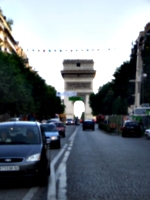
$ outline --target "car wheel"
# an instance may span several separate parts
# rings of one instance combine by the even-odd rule
[[[140,133],[136,136],[140,138],[142,137],[142,134]]]
[[[60,139],[59,142],[57,144],[57,149],[60,149],[61,144],[60,143]]]
[[[48,168],[45,173],[45,170],[43,175],[40,175],[39,180],[39,186],[42,187],[47,186],[48,182],[48,178],[50,175],[50,167],[48,167]]]
[[[122,132],[122,137],[126,137],[127,136],[123,133]]]
[[[62,136],[65,137],[65,133],[64,132]]]
[[[39,178],[39,186],[42,187],[47,186],[48,182],[48,176],[46,175]]]

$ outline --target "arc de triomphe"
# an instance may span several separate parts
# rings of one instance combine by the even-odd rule
[[[92,112],[90,107],[89,104],[89,96],[93,91],[93,80],[96,74],[96,72],[93,68],[94,64],[94,61],[92,60],[80,60],[76,59],[78,60],[64,60],[63,63],[63,69],[61,72],[61,74],[64,80],[64,91],[67,92],[73,91],[77,93],[77,96],[82,97],[85,107],[85,115],[84,113],[85,119],[92,119],[93,117],[91,113]],[[70,101],[69,98],[70,97],[65,96],[64,99],[64,103],[66,107],[65,109],[66,117],[69,118],[73,118],[74,116],[74,101]]]

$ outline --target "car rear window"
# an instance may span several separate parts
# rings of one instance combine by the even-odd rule
[[[46,132],[50,132],[57,131],[56,126],[53,124],[43,124],[45,125],[41,125],[43,131]]]
[[[128,127],[135,127],[139,126],[139,123],[135,122],[126,122],[125,126]]]
[[[58,127],[64,127],[64,124],[62,123],[56,123],[54,124]]]
[[[93,120],[86,120],[83,122],[93,122]]]

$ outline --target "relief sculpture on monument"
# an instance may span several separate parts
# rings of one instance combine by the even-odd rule
[[[69,90],[81,89],[85,88],[83,89],[91,89],[92,87],[91,86],[91,82],[77,82],[79,83],[75,82],[66,82],[66,89]]]

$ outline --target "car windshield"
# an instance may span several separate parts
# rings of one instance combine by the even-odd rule
[[[57,132],[57,129],[55,125],[53,124],[45,124],[41,125],[43,131],[46,132]]]
[[[38,126],[18,125],[12,125],[7,126],[0,126],[0,145],[3,144],[39,144],[41,140],[40,141],[40,136],[39,131],[37,127]]]

